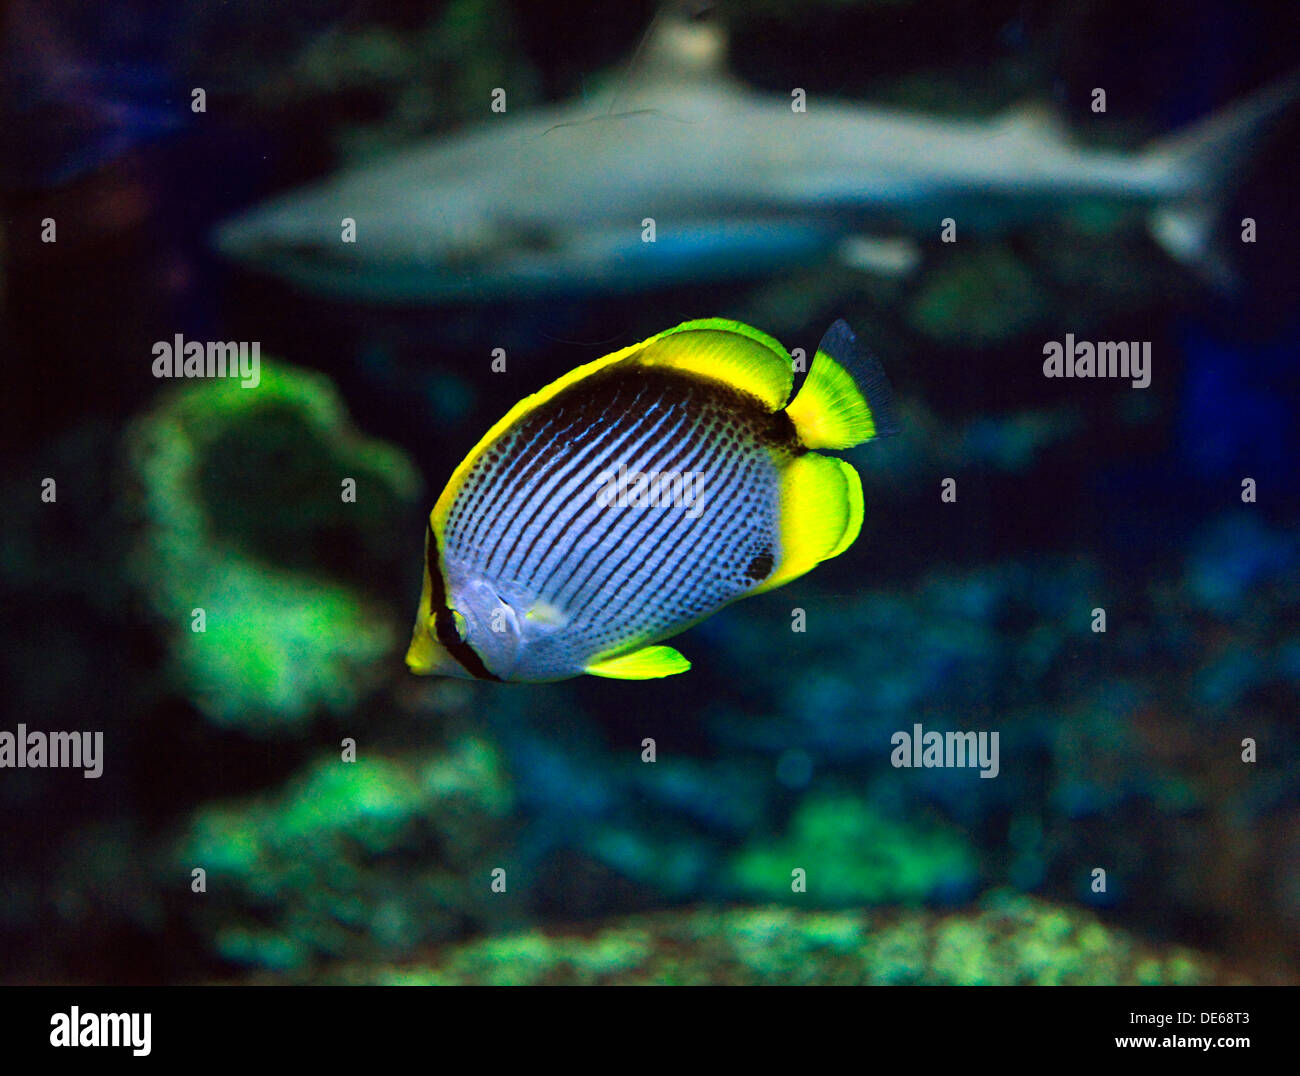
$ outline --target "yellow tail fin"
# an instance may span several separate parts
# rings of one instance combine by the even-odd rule
[[[837,320],[826,333],[819,345],[803,386],[785,410],[794,423],[802,443],[809,448],[844,449],[896,431],[892,393],[880,363],[858,344],[854,335],[844,320]]]

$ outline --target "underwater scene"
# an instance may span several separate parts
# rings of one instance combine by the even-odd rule
[[[1300,973],[1300,206],[1300,15],[1290,5],[1202,0],[1179,5],[951,0],[802,0],[597,4],[563,0],[13,1],[5,46],[1,435],[4,718],[0,722],[0,981],[9,984],[1294,985]]]

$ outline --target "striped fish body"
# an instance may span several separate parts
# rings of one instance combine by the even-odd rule
[[[740,323],[714,319],[689,323],[577,369],[514,407],[457,468],[429,518],[425,582],[407,664],[416,672],[535,682],[586,674],[645,679],[685,671],[690,665],[676,650],[658,644],[737,599],[785,583],[851,544],[862,522],[861,486],[855,471],[842,461],[811,450],[818,447],[846,447],[887,431],[891,401],[880,367],[861,352],[842,321],[826,334],[799,395],[787,405],[793,381],[791,359],[775,340]]]

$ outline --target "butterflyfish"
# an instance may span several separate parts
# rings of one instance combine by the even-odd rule
[[[738,321],[692,320],[573,370],[515,405],[456,467],[427,520],[423,587],[407,662],[413,672],[502,681],[547,682],[585,674],[622,679],[649,679],[686,672],[691,662],[664,642],[736,600],[780,587],[847,549],[859,534],[865,509],[860,478],[848,461],[817,451],[849,448],[895,430],[894,405],[883,370],[841,319],[827,330],[794,398],[794,362],[774,338]]]

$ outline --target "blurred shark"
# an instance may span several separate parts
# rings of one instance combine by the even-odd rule
[[[618,88],[589,101],[512,112],[265,203],[218,228],[216,244],[228,256],[308,290],[358,301],[421,305],[567,293],[638,291],[654,286],[759,274],[836,255],[867,269],[904,272],[920,257],[915,237],[937,235],[944,217],[975,235],[1066,210],[1083,200],[1106,200],[1145,209],[1154,238],[1174,257],[1211,278],[1224,279],[1227,267],[1211,247],[1216,215],[1257,139],[1297,96],[1300,81],[1293,77],[1135,154],[1081,148],[1040,108],[1022,108],[985,122],[945,120],[813,98],[802,112],[791,98],[754,93],[724,72],[724,38],[718,25],[662,11]],[[355,242],[343,242],[344,218],[355,221]]]

